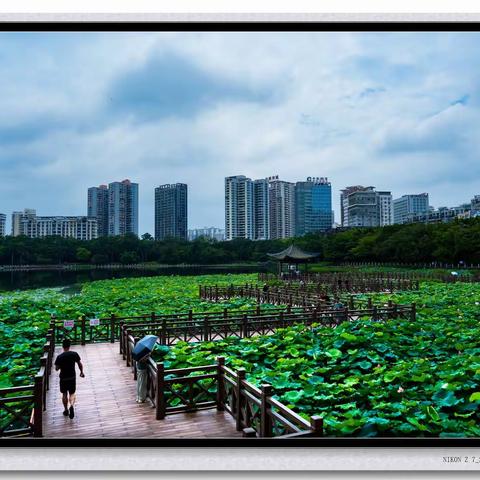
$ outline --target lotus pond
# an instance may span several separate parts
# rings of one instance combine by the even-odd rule
[[[249,299],[237,299],[221,304],[217,304],[201,301],[198,297],[198,285],[215,283],[219,284],[242,283],[255,281],[257,275],[247,274],[234,275],[174,276],[165,276],[95,281],[83,284],[74,295],[66,293],[63,288],[53,288],[0,293],[0,388],[27,384],[31,383],[31,376],[36,372],[50,318],[53,313],[59,318],[74,319],[83,315],[104,317],[112,314],[123,316],[143,314],[147,312],[167,313],[179,311],[208,311],[222,310],[225,306],[237,309],[247,309],[253,307],[253,301]]]
[[[480,284],[456,284],[422,283],[420,291],[388,296],[398,303],[416,302],[418,314],[416,323],[405,320],[393,320],[385,324],[362,321],[342,324],[335,330],[318,326],[311,330],[298,326],[280,330],[270,336],[239,340],[235,339],[191,345],[180,343],[171,348],[165,356],[157,355],[157,360],[163,360],[169,369],[205,364],[221,354],[230,366],[247,368],[247,379],[258,385],[267,382],[272,384],[280,400],[305,416],[318,414],[323,416],[327,436],[480,436]],[[50,315],[54,314],[61,318],[76,318],[82,315],[133,315],[153,311],[164,313],[191,309],[195,311],[220,310],[227,306],[238,309],[252,308],[252,300],[246,299],[217,304],[201,301],[198,297],[198,283],[242,283],[254,281],[257,275],[207,275],[192,277],[164,277],[109,280],[84,284],[76,295],[68,295],[60,289],[46,289],[0,294],[0,387],[30,383],[30,375],[36,371]]]

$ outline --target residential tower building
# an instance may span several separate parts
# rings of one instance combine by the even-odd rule
[[[120,182],[113,182],[108,185],[108,233],[110,236],[130,234],[138,235],[138,184],[127,179]]]
[[[291,238],[295,236],[295,184],[293,183],[281,180],[277,176],[269,178],[269,205],[270,227],[270,239],[280,239]]]
[[[163,240],[167,238],[178,238],[187,240],[187,227],[188,223],[187,216],[187,185],[182,183],[168,184],[155,188],[155,240]]]
[[[87,216],[96,218],[98,225],[98,235],[99,237],[108,235],[108,225],[109,217],[108,213],[109,203],[109,191],[107,185],[101,185],[98,187],[92,187],[88,189]]]
[[[232,240],[237,238],[254,239],[254,185],[251,179],[242,175],[225,177],[225,234],[226,240]]]
[[[254,225],[253,238],[256,240],[266,240],[270,238],[270,218],[269,211],[270,207],[269,200],[270,197],[269,192],[269,178],[264,179],[258,179],[253,181],[253,185],[254,195],[253,199],[254,203]]]
[[[6,215],[2,213],[0,213],[0,237],[4,237],[6,233]]]

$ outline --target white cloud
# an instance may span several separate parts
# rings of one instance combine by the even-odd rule
[[[140,232],[153,230],[153,188],[159,184],[179,181],[189,183],[190,226],[222,225],[224,176],[241,173],[255,178],[276,174],[293,182],[309,176],[329,176],[332,182],[338,219],[338,190],[350,184],[369,184],[401,194],[428,191],[434,203],[452,205],[465,201],[478,192],[478,167],[479,83],[475,68],[479,58],[477,34],[246,33],[178,33],[86,34],[2,35],[0,75],[2,106],[0,113],[0,167],[3,178],[14,179],[0,195],[0,211],[7,213],[25,207],[37,207],[40,214],[85,214],[87,187],[128,177],[140,183]],[[258,97],[225,94],[186,114],[143,118],[136,115],[134,103],[128,111],[112,108],[120,99],[110,99],[112,85],[130,72],[141,71],[152,58],[163,58],[166,54],[178,58],[200,73],[204,83],[212,79],[212,85],[240,85],[247,92],[262,92]],[[471,95],[465,104],[451,104],[466,95]]]

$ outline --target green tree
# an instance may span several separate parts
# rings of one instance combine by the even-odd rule
[[[88,262],[90,259],[92,255],[91,251],[86,248],[82,247],[78,247],[76,251],[76,259],[81,262]]]
[[[138,263],[139,258],[136,252],[134,251],[125,251],[127,252],[123,252],[120,256],[120,262],[123,264],[133,264]]]

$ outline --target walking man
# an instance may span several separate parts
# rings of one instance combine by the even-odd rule
[[[68,339],[64,339],[62,344],[63,352],[55,359],[55,369],[60,371],[60,391],[62,394],[62,400],[64,407],[63,415],[73,419],[74,417],[74,411],[76,384],[76,375],[75,364],[78,364],[80,372],[80,377],[84,378],[83,366],[78,352],[70,351],[71,341]]]

